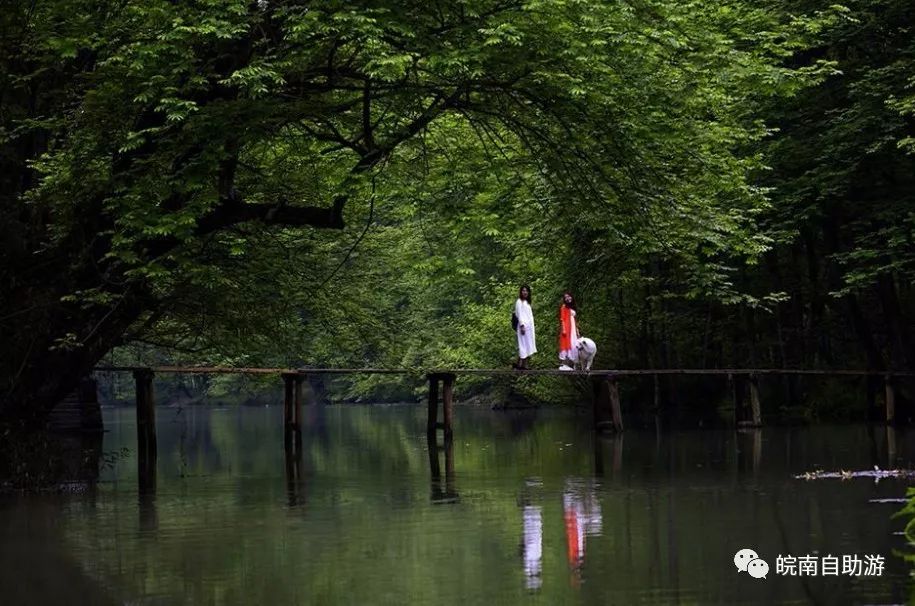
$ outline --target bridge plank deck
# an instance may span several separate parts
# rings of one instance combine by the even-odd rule
[[[99,372],[128,372],[140,370],[150,370],[157,373],[196,374],[262,374],[266,375],[297,374],[320,374],[324,375],[355,374],[428,375],[432,374],[443,375],[534,376],[599,376],[604,375],[621,377],[629,376],[682,375],[726,376],[731,375],[803,375],[826,376],[881,376],[914,377],[915,371],[888,371],[849,369],[758,369],[736,368],[694,369],[595,369],[589,371],[567,371],[556,369],[540,369],[518,370],[503,368],[481,369],[471,368],[304,368],[237,367],[215,366],[98,366],[94,369]]]

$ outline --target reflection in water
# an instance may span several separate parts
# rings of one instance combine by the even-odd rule
[[[885,429],[886,433],[887,452],[886,469],[895,469],[896,461],[896,453],[897,429],[889,424]]]
[[[139,529],[144,532],[150,532],[158,530],[159,526],[159,519],[156,501],[156,495],[154,487],[152,491],[146,490],[141,490],[138,495],[138,511]]]
[[[304,431],[301,450],[284,451],[281,407],[220,409],[189,406],[181,414],[163,405],[159,418],[158,474],[141,482],[136,459],[120,459],[102,473],[95,495],[0,498],[0,587],[17,587],[33,578],[50,597],[85,591],[92,603],[221,604],[483,603],[526,604],[533,598],[548,604],[900,603],[909,599],[909,566],[894,554],[905,542],[894,534],[905,522],[890,517],[899,505],[873,504],[870,500],[903,496],[906,486],[901,480],[799,481],[792,476],[811,469],[871,469],[872,440],[884,458],[892,448],[898,467],[915,464],[915,431],[869,434],[864,426],[656,433],[629,429],[625,435],[594,441],[587,415],[541,408],[522,427],[504,413],[459,406],[460,431],[452,444],[426,444],[424,408],[346,406],[304,407],[305,418],[314,412],[315,427]],[[733,553],[747,546],[772,560],[779,554],[870,553],[887,556],[887,571],[882,578],[808,579],[773,577],[764,583],[733,574]],[[136,434],[132,410],[106,410],[103,453],[134,447]]]
[[[751,471],[755,474],[759,472],[762,464],[762,429],[756,428],[754,429],[741,429],[736,432],[737,438],[736,443],[739,465],[739,469],[745,471]]]
[[[577,585],[580,581],[581,575],[581,569],[585,560],[585,536],[601,536],[602,522],[600,506],[592,486],[569,480],[563,493],[563,516],[565,524],[566,547],[568,564],[573,572],[573,583]]]
[[[302,449],[302,445],[300,432],[296,432],[299,434],[297,439],[293,441],[292,448],[287,444],[284,450],[284,463],[286,483],[287,501],[289,507],[294,507],[300,505],[304,505],[306,500],[305,479],[303,476]]]
[[[523,508],[523,547],[522,551],[526,584],[527,589],[536,589],[541,587],[542,583],[543,521],[542,508],[526,504]]]
[[[427,443],[431,481],[431,503],[436,504],[458,503],[460,499],[455,486],[454,449],[453,439],[445,438],[443,446],[439,446],[435,434],[428,434]],[[445,465],[445,482],[443,486],[442,482],[439,451],[444,451]]]
[[[572,584],[577,587],[581,581],[581,573],[585,560],[586,536],[599,537],[602,532],[602,516],[595,485],[581,479],[567,479],[562,495],[562,517],[557,516],[555,520],[555,528],[563,524],[565,536],[565,558],[572,573]],[[543,585],[542,565],[543,561],[543,541],[544,511],[543,507],[530,504],[531,496],[527,493],[533,487],[542,488],[542,482],[538,480],[528,480],[526,489],[522,496],[522,512],[523,528],[522,553],[525,577],[525,586],[529,589],[540,589]]]
[[[610,443],[612,450],[612,473],[611,478],[618,478],[622,469],[622,462],[624,435],[620,434],[611,435],[595,433],[593,437],[594,449],[594,477],[603,478],[605,473],[604,464],[604,451],[606,447],[605,443]]]
[[[158,463],[157,448],[141,448],[138,444],[137,449],[137,475],[138,497],[138,517],[140,531],[149,532],[157,530],[159,526],[159,519],[156,500],[158,477]]]
[[[21,606],[64,604],[71,606],[105,606],[125,603],[115,597],[116,592],[101,578],[90,573],[85,566],[85,553],[61,548],[65,543],[60,522],[61,513],[58,505],[51,500],[34,498],[28,505],[16,507],[0,500],[0,586],[2,590],[4,606]]]

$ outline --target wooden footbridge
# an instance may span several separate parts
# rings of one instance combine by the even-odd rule
[[[620,403],[619,381],[627,377],[650,376],[654,377],[696,375],[726,378],[732,386],[736,426],[760,427],[762,422],[759,384],[761,377],[793,375],[832,377],[865,377],[882,381],[885,395],[883,420],[889,424],[897,423],[896,396],[897,379],[915,377],[913,372],[853,370],[757,369],[603,369],[590,371],[481,369],[448,369],[314,368],[252,368],[209,366],[164,366],[144,367],[122,366],[99,366],[95,370],[101,372],[131,372],[136,382],[137,442],[139,460],[155,461],[157,449],[153,379],[156,374],[229,374],[274,375],[281,377],[284,383],[284,436],[287,449],[301,449],[302,387],[307,375],[322,375],[383,374],[387,375],[424,376],[428,382],[428,400],[427,433],[431,442],[441,429],[447,442],[453,437],[453,416],[454,386],[458,376],[552,376],[584,379],[591,382],[594,430],[620,432],[624,429]]]

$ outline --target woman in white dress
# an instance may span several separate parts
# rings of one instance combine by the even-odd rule
[[[515,315],[518,321],[516,332],[519,355],[518,363],[514,366],[517,370],[530,368],[530,357],[537,351],[536,346],[534,319],[531,304],[531,292],[529,286],[523,284],[519,291],[519,297],[515,304]]]

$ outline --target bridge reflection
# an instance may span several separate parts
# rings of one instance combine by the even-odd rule
[[[448,504],[460,502],[460,498],[455,486],[454,445],[452,439],[446,438],[443,444],[439,445],[434,434],[429,434],[427,438],[431,483],[431,494],[430,499],[433,504]],[[444,453],[445,471],[443,483],[440,461],[440,451]]]

